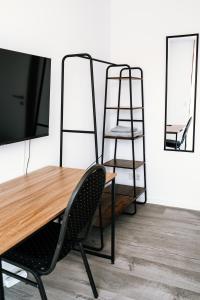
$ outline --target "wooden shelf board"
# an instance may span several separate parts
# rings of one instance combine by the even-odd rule
[[[131,79],[134,80],[144,80],[140,77],[136,77],[132,76]],[[121,77],[117,77],[113,76],[115,77],[108,77],[108,79],[117,80],[121,79],[119,78]],[[125,76],[120,78],[123,80],[129,80],[129,76]]]
[[[119,136],[105,135],[104,138],[111,139],[119,139],[128,140],[132,140],[132,137],[123,136]],[[136,139],[138,139],[144,136],[145,135],[140,134],[142,135],[139,135],[135,137],[133,137],[134,141]]]
[[[104,163],[104,166],[111,167],[121,168],[128,169],[133,169],[133,162],[132,160],[118,159],[117,158],[114,162],[114,159],[111,160]],[[135,169],[139,168],[140,166],[144,165],[144,162],[142,161],[135,161]]]
[[[130,107],[114,107],[110,106],[112,107],[106,107],[106,109],[110,109],[113,110],[111,109],[115,110],[119,110],[117,109],[122,110],[130,110]],[[132,110],[143,109],[145,108],[143,107],[132,107]]]
[[[132,202],[134,198],[135,200],[146,190],[142,187],[136,187],[136,195],[134,195],[134,187],[132,186],[120,184],[116,184],[115,187],[116,187],[115,189],[116,195],[121,195],[128,196],[133,199],[132,200]],[[105,194],[106,193],[111,193],[111,187],[109,186],[104,189]]]
[[[136,188],[137,192],[136,193],[136,198],[134,195],[134,190],[132,186],[123,185],[119,184],[116,184],[116,188],[115,209],[115,217],[117,217],[121,215],[129,205],[130,205],[137,200],[136,199],[146,190],[144,188],[138,187]],[[111,190],[110,186],[109,186],[104,189],[104,191],[101,202],[102,212],[102,220],[103,226],[104,228],[110,224],[111,224]],[[98,227],[99,227],[99,222],[98,213],[97,211],[96,218],[94,225]]]

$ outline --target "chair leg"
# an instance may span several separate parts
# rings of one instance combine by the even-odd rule
[[[95,298],[98,298],[98,294],[93,278],[90,268],[84,249],[81,242],[80,244],[79,242],[79,246],[81,254],[84,264],[89,280],[93,293]]]
[[[46,294],[43,283],[40,276],[39,276],[34,273],[34,275],[38,285],[38,287],[40,294],[42,300],[48,300]]]

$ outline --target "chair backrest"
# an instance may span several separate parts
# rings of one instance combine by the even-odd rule
[[[185,140],[187,136],[188,130],[191,123],[192,117],[190,117],[187,123],[184,131],[182,136],[181,143],[182,144]]]
[[[92,224],[93,218],[98,207],[105,184],[105,178],[106,174],[104,166],[97,164],[86,171],[86,172],[77,185],[73,192],[70,200],[64,213],[61,228],[59,237],[55,253],[48,273],[54,269],[57,262],[63,250],[64,244],[65,239],[72,243],[83,241],[87,237],[90,228]]]

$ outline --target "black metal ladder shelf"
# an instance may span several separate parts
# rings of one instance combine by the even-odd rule
[[[112,167],[114,172],[116,168],[129,169],[133,170],[133,186],[123,185],[116,185],[117,197],[115,207],[116,215],[118,215],[119,205],[120,207],[122,201],[124,205],[124,210],[129,204],[134,203],[134,207],[136,212],[136,201],[139,196],[144,193],[145,195],[145,199],[143,203],[146,203],[147,199],[146,194],[146,179],[145,156],[145,143],[144,120],[144,104],[143,81],[143,73],[141,68],[132,68],[126,64],[121,65],[94,58],[90,55],[86,53],[74,54],[64,56],[62,63],[61,94],[61,113],[60,136],[60,166],[63,166],[63,134],[68,133],[94,134],[95,160],[97,164],[99,162],[99,158],[97,132],[96,110],[95,97],[94,74],[93,62],[96,62],[108,65],[106,70],[104,116],[103,126],[102,157],[101,162],[107,167]],[[88,60],[90,65],[90,75],[92,99],[93,119],[94,126],[93,130],[86,131],[82,130],[72,130],[63,128],[64,108],[64,87],[65,65],[65,61],[74,58],[80,58]],[[121,122],[130,122],[133,133],[133,122],[142,122],[142,131],[141,135],[134,137],[133,134],[129,137],[117,136],[113,137],[105,134],[106,111],[113,110],[117,112],[117,125]],[[104,224],[109,223],[107,216],[108,211],[111,209],[111,204],[108,206],[108,195],[110,192],[110,187],[106,187],[102,202],[102,213],[100,207],[100,213],[98,223],[101,230],[101,245],[98,250],[103,249],[103,230]],[[117,144],[119,139],[124,140],[130,140],[132,143],[132,160],[123,159],[119,159],[116,157],[117,151]],[[117,106],[107,106],[107,98],[108,82],[111,80],[119,81],[118,100]],[[133,106],[132,102],[132,81],[136,80],[141,82],[141,106]],[[114,139],[115,143],[114,159],[104,162],[104,143],[105,139]],[[129,80],[130,105],[126,106],[121,106],[121,84],[122,80]],[[143,157],[142,161],[135,161],[135,149],[134,144],[137,139],[142,139],[143,143]],[[135,170],[140,167],[144,167],[144,187],[136,187],[136,179]],[[118,77],[109,76],[109,71],[115,68],[121,68],[119,75]],[[142,110],[142,119],[133,119],[133,112],[136,110]],[[130,119],[124,119],[120,118],[120,111],[125,111],[130,112]],[[137,69],[140,72],[140,76],[133,76],[132,72]],[[128,76],[122,75],[127,71],[129,72]],[[123,200],[124,196],[126,196],[126,201]]]
[[[126,214],[134,215],[136,212],[136,203],[145,204],[147,200],[146,183],[146,173],[145,150],[145,135],[144,112],[144,101],[143,78],[143,72],[141,68],[137,67],[131,67],[128,65],[107,66],[106,77],[105,95],[104,110],[103,131],[102,144],[102,164],[108,167],[112,167],[114,173],[116,168],[129,169],[133,171],[133,186],[118,184],[116,186],[116,205],[118,213],[124,212],[126,208],[132,204],[134,204],[134,212],[130,213],[129,212]],[[116,125],[119,125],[120,122],[130,122],[131,128],[131,136],[122,136],[121,134],[117,136],[110,135],[105,132],[106,118],[107,110],[117,110],[117,120]],[[117,106],[108,106],[107,104],[108,84],[109,80],[119,80],[118,95],[118,102]],[[118,140],[130,140],[132,147],[132,159],[130,160],[117,158],[117,150]],[[132,80],[137,80],[141,82],[141,106],[134,107],[132,93],[133,95],[132,86]],[[125,107],[121,105],[121,86],[122,80],[129,80],[129,89],[130,105]],[[114,152],[114,158],[108,161],[104,162],[104,149],[105,139],[112,139],[115,141]],[[142,148],[143,157],[142,161],[135,161],[135,143],[137,139],[142,139],[143,149]],[[144,181],[144,187],[137,187],[136,182],[136,169],[141,168],[139,167],[143,167]],[[142,124],[142,131],[140,135],[134,137],[134,133],[133,126],[134,122],[138,122]],[[117,67],[121,69],[118,77],[109,76],[110,71]],[[121,110],[130,112],[130,119],[124,119],[120,118],[120,112]],[[142,119],[134,119],[133,114],[134,110],[141,110],[142,114]],[[142,195],[144,192],[144,202],[137,202],[138,197]],[[133,76],[132,72],[137,70],[140,74],[140,76]],[[128,72],[128,76],[123,76],[124,72]],[[109,186],[106,190],[107,193],[111,193],[110,192]]]

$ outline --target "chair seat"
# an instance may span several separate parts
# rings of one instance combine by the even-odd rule
[[[54,255],[58,239],[60,232],[60,224],[53,222],[51,222],[40,230],[24,241],[17,246],[5,253],[2,257],[2,259],[13,264],[19,265],[23,268],[31,269],[39,274],[41,274],[48,270],[52,261],[53,255]],[[59,258],[59,260],[63,258],[71,249],[71,243],[65,239],[63,248]]]
[[[176,140],[167,139],[166,142],[166,146],[172,148],[177,149],[175,148],[180,148],[181,144],[181,142],[179,141],[176,142]]]

